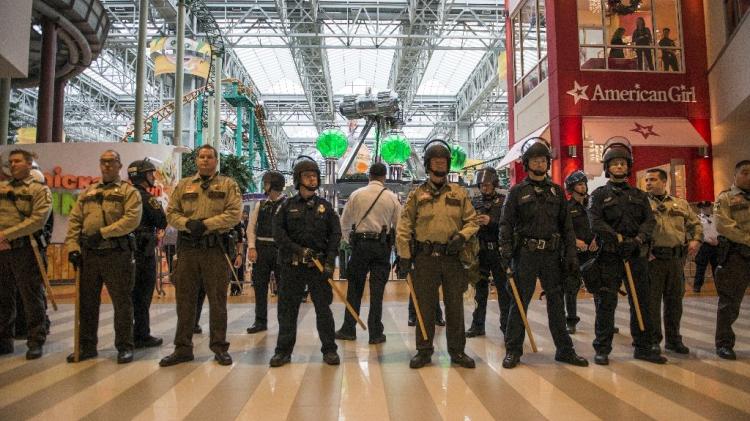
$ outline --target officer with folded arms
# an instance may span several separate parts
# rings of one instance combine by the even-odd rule
[[[577,355],[566,326],[563,298],[564,271],[571,272],[578,267],[575,245],[575,235],[562,188],[550,180],[547,174],[551,166],[551,148],[544,138],[534,138],[527,141],[523,148],[522,162],[528,175],[526,179],[512,187],[504,204],[500,227],[501,264],[503,268],[512,268],[520,297],[525,311],[530,303],[538,278],[546,295],[549,327],[556,349],[555,361],[583,367],[588,366],[587,360]],[[517,366],[523,353],[523,345],[525,334],[518,303],[514,300],[510,306],[507,331],[505,336],[506,354],[501,366],[508,369]]]
[[[119,173],[122,167],[120,156],[116,151],[107,150],[100,157],[101,180],[80,193],[68,219],[68,231],[65,241],[69,260],[80,273],[80,350],[79,361],[97,357],[97,335],[102,286],[106,284],[114,309],[115,346],[118,351],[117,363],[130,363],[133,358],[133,312],[132,293],[134,282],[134,238],[132,233],[139,225],[142,215],[141,197],[136,188],[121,179]],[[67,362],[75,362],[75,354],[69,354]]]
[[[171,196],[167,211],[167,220],[178,230],[177,261],[174,271],[178,321],[174,341],[175,351],[160,361],[160,366],[167,367],[194,359],[192,338],[196,320],[196,307],[200,286],[204,288],[209,301],[210,321],[210,349],[215,353],[214,360],[221,365],[232,365],[232,358],[228,352],[229,344],[226,340],[227,318],[227,295],[230,273],[233,269],[227,252],[236,245],[229,233],[240,222],[242,206],[239,187],[233,179],[217,174],[218,151],[210,145],[203,145],[196,150],[197,174],[181,179]]]
[[[33,155],[25,150],[17,149],[9,152],[8,159],[12,177],[8,180],[0,181],[0,355],[12,353],[14,349],[14,324],[18,307],[17,294],[23,304],[22,309],[27,328],[27,360],[36,359],[42,356],[42,347],[46,340],[47,335],[44,288],[41,272],[36,260],[31,242],[41,233],[50,215],[52,207],[52,198],[49,188],[41,182],[34,179],[31,173]]]

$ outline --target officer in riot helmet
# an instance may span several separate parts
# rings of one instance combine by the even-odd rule
[[[507,326],[507,321],[511,298],[507,285],[506,275],[501,266],[498,243],[499,231],[499,226],[505,195],[497,193],[499,178],[496,170],[490,166],[477,171],[475,178],[475,184],[481,194],[472,199],[472,203],[477,213],[477,221],[479,228],[477,235],[479,242],[479,279],[475,286],[475,300],[476,306],[473,313],[472,324],[465,334],[468,338],[485,335],[485,322],[487,301],[489,293],[490,276],[497,289],[500,312],[500,330],[505,333]]]
[[[268,288],[272,272],[278,279],[279,269],[277,261],[278,253],[278,247],[273,236],[273,217],[286,197],[282,195],[285,183],[285,178],[280,172],[271,170],[265,173],[262,178],[263,190],[267,198],[256,205],[249,218],[246,234],[248,245],[248,259],[253,265],[252,277],[255,296],[255,314],[254,323],[247,329],[247,333],[252,334],[267,330],[267,305]]]
[[[504,205],[500,226],[500,242],[501,264],[504,268],[512,268],[524,311],[529,306],[538,278],[546,294],[549,325],[556,349],[555,360],[577,366],[587,366],[589,362],[576,354],[566,326],[563,298],[563,275],[578,266],[575,250],[575,237],[562,188],[550,180],[547,174],[550,168],[552,156],[548,142],[542,138],[535,138],[527,141],[523,149],[522,159],[527,178],[511,188]],[[502,364],[504,368],[513,368],[520,362],[525,334],[518,303],[514,300],[511,304],[505,338],[506,354]]]
[[[319,167],[315,161],[308,157],[300,157],[293,168],[293,182],[298,194],[284,201],[275,213],[273,224],[273,237],[279,249],[280,275],[280,283],[278,293],[279,333],[274,356],[270,360],[270,367],[280,367],[290,362],[296,339],[299,306],[305,293],[305,286],[308,286],[316,312],[318,334],[322,344],[321,350],[324,362],[330,365],[338,365],[340,361],[335,340],[335,331],[334,320],[330,307],[333,298],[331,286],[327,281],[333,277],[341,236],[340,222],[332,204],[316,194],[321,180]],[[317,268],[316,261],[325,267],[322,272]]]
[[[596,314],[594,348],[596,352],[595,364],[608,365],[612,346],[615,312],[618,300],[617,295],[621,284],[627,280],[623,261],[629,262],[635,287],[635,293],[639,300],[644,329],[640,330],[631,290],[628,296],[630,307],[630,327],[634,348],[634,358],[663,365],[667,360],[658,353],[652,351],[653,335],[649,306],[650,283],[648,273],[648,252],[656,222],[646,193],[627,184],[633,167],[632,149],[627,138],[616,136],[606,142],[602,158],[604,174],[609,180],[607,184],[596,189],[591,196],[588,210],[591,227],[601,249],[597,256],[595,270],[597,282],[586,286],[594,295]]]
[[[164,342],[162,338],[153,337],[150,333],[150,324],[149,311],[154,289],[156,284],[157,264],[155,253],[157,231],[165,229],[167,225],[166,214],[157,198],[150,193],[149,189],[154,187],[156,166],[149,158],[133,161],[127,168],[129,178],[140,194],[143,208],[142,216],[139,227],[134,231],[135,237],[135,281],[132,293],[134,320],[134,343],[136,348],[154,347],[159,346]]]

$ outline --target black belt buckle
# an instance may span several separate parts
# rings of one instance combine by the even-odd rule
[[[547,244],[546,240],[542,239],[528,239],[527,243],[533,251],[534,250],[545,250],[547,246]]]
[[[489,242],[485,243],[486,250],[495,250],[496,248],[496,244],[493,242]]]

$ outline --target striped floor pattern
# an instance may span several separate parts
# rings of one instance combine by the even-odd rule
[[[157,361],[172,350],[172,346],[137,351],[134,363],[117,366],[114,358],[111,305],[102,306],[99,358],[73,365],[64,363],[72,345],[73,309],[68,303],[51,315],[53,326],[43,359],[30,362],[24,360],[25,344],[17,340],[15,355],[0,357],[0,419],[85,420],[284,420],[473,420],[568,419],[749,420],[750,412],[750,300],[746,300],[736,326],[738,362],[719,360],[713,352],[716,297],[686,297],[682,332],[691,352],[689,356],[668,355],[670,363],[659,366],[632,360],[626,302],[621,299],[616,320],[623,334],[616,335],[610,366],[579,368],[554,363],[554,350],[546,324],[544,302],[532,301],[529,317],[540,351],[533,355],[528,347],[519,367],[508,371],[501,367],[504,349],[499,331],[497,301],[490,302],[486,337],[469,339],[465,350],[477,359],[477,370],[451,368],[443,329],[439,327],[433,364],[421,370],[408,369],[408,361],[414,351],[414,330],[406,326],[406,304],[388,301],[383,308],[387,343],[369,347],[366,333],[360,331],[357,342],[339,342],[342,365],[330,368],[321,361],[312,303],[302,305],[298,338],[292,364],[275,370],[267,367],[276,342],[276,323],[265,333],[250,335],[244,333],[253,316],[251,304],[231,304],[229,310],[230,352],[236,361],[229,368],[214,364],[206,334],[194,336],[196,361],[167,368],[158,368]],[[593,304],[589,298],[578,301],[582,320],[574,339],[578,352],[592,359]],[[175,304],[155,304],[152,308],[152,331],[171,342],[176,322]],[[334,309],[338,327],[343,316],[343,305],[336,303]],[[276,305],[271,305],[269,319],[276,319]],[[202,322],[207,331],[207,311]],[[471,308],[465,310],[468,325]]]

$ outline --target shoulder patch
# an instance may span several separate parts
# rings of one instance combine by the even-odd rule
[[[160,210],[161,209],[161,205],[159,201],[153,196],[151,196],[148,201],[149,205],[154,209]]]

